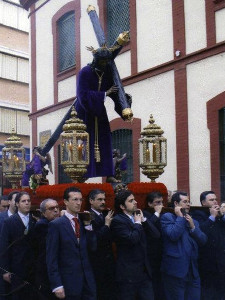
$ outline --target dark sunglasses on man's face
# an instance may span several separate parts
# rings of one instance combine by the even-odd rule
[[[56,209],[59,210],[59,206],[53,206],[46,209],[47,210],[52,211]]]

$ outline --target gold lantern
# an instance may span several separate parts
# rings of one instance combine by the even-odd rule
[[[152,182],[155,182],[155,179],[159,177],[164,171],[164,168],[167,164],[167,139],[162,136],[164,132],[155,122],[152,115],[150,114],[149,125],[145,127],[141,134],[143,137],[139,139],[139,154],[140,164],[139,166],[143,169],[142,173],[152,180]]]
[[[63,131],[61,134],[61,163],[63,167],[66,174],[75,182],[80,182],[84,181],[83,176],[87,171],[87,168],[89,164],[89,135],[86,131],[86,126],[81,119],[77,118],[77,113],[73,106],[71,113],[71,118],[64,123],[63,127]]]
[[[20,180],[22,179],[22,175],[25,169],[25,150],[22,146],[23,144],[21,140],[17,135],[16,137],[15,131],[16,130],[12,129],[12,134],[5,142],[5,146],[2,150],[2,158],[3,172],[4,176],[8,179],[12,186],[12,188],[18,188],[19,185],[20,187]]]

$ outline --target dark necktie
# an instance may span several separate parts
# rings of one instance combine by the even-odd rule
[[[75,234],[78,240],[80,237],[80,226],[79,219],[77,218],[73,218],[73,219],[75,223]]]

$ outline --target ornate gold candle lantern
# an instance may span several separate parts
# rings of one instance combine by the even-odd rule
[[[16,130],[12,129],[12,134],[5,142],[5,146],[2,150],[2,158],[3,172],[4,176],[8,179],[12,186],[12,188],[18,188],[19,185],[20,187],[20,181],[22,178],[23,171],[25,170],[25,150],[22,146],[23,144],[21,140],[17,135],[16,137],[15,131]]]
[[[143,169],[142,173],[152,180],[152,182],[155,182],[155,179],[159,177],[164,171],[164,168],[167,164],[167,139],[162,136],[164,132],[160,126],[156,125],[152,115],[150,114],[149,125],[145,127],[141,134],[143,137],[139,139],[139,156],[140,162],[139,166]]]
[[[87,172],[87,168],[89,164],[89,135],[86,131],[86,126],[81,119],[77,118],[77,114],[73,106],[71,113],[71,118],[64,123],[63,127],[63,131],[61,134],[61,163],[63,167],[65,172],[73,181],[78,182],[83,181],[83,175]]]

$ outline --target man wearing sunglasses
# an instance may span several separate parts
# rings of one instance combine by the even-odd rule
[[[39,300],[50,299],[56,299],[56,298],[51,291],[50,285],[47,272],[46,257],[46,238],[48,231],[48,226],[49,222],[59,217],[59,207],[57,201],[52,199],[46,199],[41,202],[40,207],[40,211],[42,215],[41,219],[36,223],[35,228],[35,236],[38,250],[37,253],[35,281],[38,289],[39,289]]]

